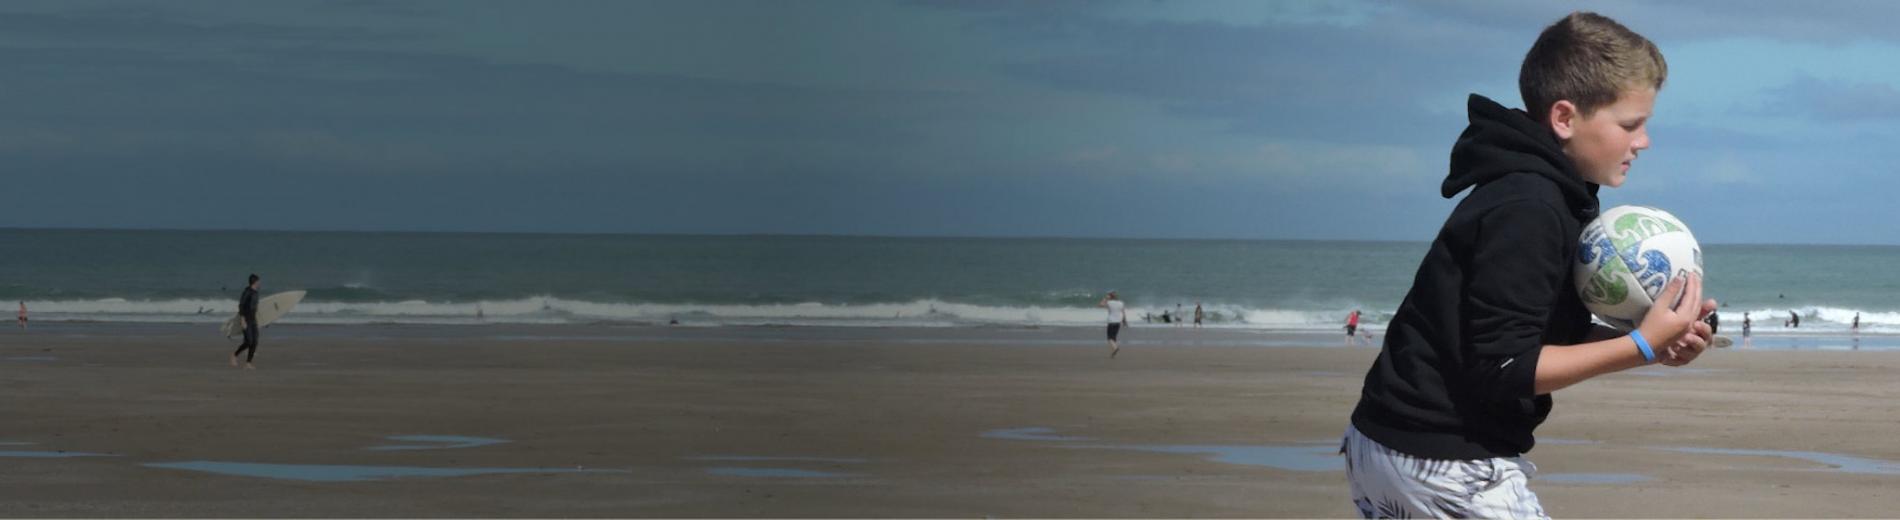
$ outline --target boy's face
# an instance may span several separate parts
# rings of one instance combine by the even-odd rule
[[[1608,187],[1620,187],[1638,153],[1650,146],[1647,130],[1647,121],[1652,113],[1657,91],[1652,88],[1624,90],[1614,103],[1600,107],[1588,116],[1579,113],[1570,101],[1559,101],[1552,109],[1551,125],[1562,143],[1565,153],[1571,158],[1586,181]]]

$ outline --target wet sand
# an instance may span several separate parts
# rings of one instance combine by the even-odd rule
[[[1353,514],[1333,449],[1375,348],[1341,348],[1326,336],[1271,335],[1269,343],[1309,343],[1314,347],[1265,347],[1196,339],[1192,331],[1137,329],[1137,339],[1112,361],[1089,329],[949,333],[616,329],[569,335],[560,327],[280,327],[266,332],[255,372],[226,366],[232,345],[188,326],[37,325],[28,332],[0,331],[0,464],[0,516],[48,516],[1023,517],[1337,517]],[[1887,434],[1900,419],[1900,351],[1726,351],[1712,352],[1687,369],[1645,368],[1560,391],[1554,416],[1538,433],[1547,442],[1529,455],[1541,471],[1531,486],[1558,517],[1884,517],[1900,506],[1900,446]],[[1778,453],[1677,451],[1669,448],[1794,451],[1858,458],[1810,460]],[[459,476],[387,475],[451,471],[517,471]],[[482,441],[391,439],[419,435],[475,437]]]

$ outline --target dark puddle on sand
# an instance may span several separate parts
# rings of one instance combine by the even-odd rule
[[[708,468],[707,472],[713,475],[764,478],[837,478],[855,476],[850,474],[808,470],[780,468],[753,468],[731,467]]]
[[[1002,429],[982,433],[979,437],[995,439],[1043,441],[1059,441],[1059,442],[1092,440],[1091,438],[1054,435],[1052,428],[1038,427],[1030,427],[1028,428]]]
[[[1077,449],[1103,449],[1196,455],[1212,461],[1230,464],[1261,466],[1297,471],[1343,471],[1343,462],[1338,455],[1338,441],[1309,441],[1291,445],[1153,445],[1131,444],[1074,444],[1088,438],[1053,435],[1050,428],[1019,428],[982,433],[983,438],[1064,442],[1063,447]]]
[[[43,450],[0,450],[0,458],[68,458],[91,457],[115,457],[118,455],[60,450],[47,451]],[[0,446],[31,446],[37,444],[32,442],[6,441],[0,441]]]
[[[867,459],[855,458],[836,458],[814,457],[784,456],[751,456],[715,455],[713,456],[706,456],[686,457],[686,460],[709,461],[765,462],[813,462],[851,464],[866,463]]]
[[[1196,455],[1212,461],[1230,464],[1270,467],[1296,471],[1343,471],[1343,462],[1338,453],[1338,445],[1334,443],[1298,445],[1081,445],[1065,446],[1073,448],[1126,450],[1136,451]]]
[[[66,458],[89,457],[115,457],[118,455],[82,452],[56,451],[19,451],[5,450],[0,452],[0,458]]]
[[[1825,465],[1831,467],[1806,469],[1803,471],[1835,471],[1843,473],[1893,475],[1900,475],[1900,463],[1890,461],[1823,452],[1770,450],[1727,449],[1690,447],[1656,447],[1651,449],[1684,453],[1725,455],[1779,457],[1799,459]]]
[[[1659,377],[1717,374],[1727,370],[1725,369],[1686,367],[1674,367],[1660,366],[1635,369],[1625,372],[1625,374],[1640,376]]]
[[[1606,473],[1556,473],[1552,474],[1538,474],[1533,481],[1540,482],[1570,484],[1623,484],[1636,483],[1654,480],[1652,477],[1636,474]]]
[[[759,478],[837,478],[858,476],[857,474],[787,468],[729,467],[716,467],[705,470],[711,475]],[[821,463],[834,465],[849,464],[862,464],[868,460],[860,458],[838,458],[795,456],[754,456],[732,455],[710,455],[707,456],[684,457],[685,460],[728,462],[795,463]]]
[[[194,471],[226,475],[320,482],[340,482],[373,481],[406,478],[433,478],[504,474],[630,473],[626,470],[571,468],[501,467],[477,467],[471,468],[358,465],[285,464],[223,461],[188,461],[142,464],[148,467]],[[506,439],[447,435],[397,435],[384,438],[406,444],[381,445],[363,448],[372,451],[434,450],[471,448],[512,442]]]
[[[281,464],[211,461],[180,462],[143,464],[149,467],[195,471],[227,475],[319,482],[338,482],[369,481],[423,477],[456,477],[499,474],[621,473],[630,471],[575,468],[451,468],[425,467]]]
[[[401,435],[385,437],[389,440],[419,444],[386,445],[364,448],[373,451],[431,450],[438,449],[453,449],[468,448],[498,444],[510,442],[510,440],[490,438],[442,435]]]

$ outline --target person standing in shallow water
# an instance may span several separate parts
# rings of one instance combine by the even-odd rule
[[[258,325],[256,314],[258,302],[258,291],[261,285],[261,278],[255,274],[251,274],[248,279],[248,286],[241,295],[239,305],[240,324],[243,328],[243,341],[230,358],[230,365],[234,367],[238,366],[238,354],[244,354],[248,348],[244,366],[245,370],[255,370],[253,362],[259,338]]]
[[[27,309],[23,301],[19,301],[19,309],[17,319],[18,324],[21,329],[26,330],[28,321]]]
[[[1346,331],[1346,346],[1353,346],[1357,332],[1360,316],[1360,310],[1356,309],[1349,314],[1345,327]]]

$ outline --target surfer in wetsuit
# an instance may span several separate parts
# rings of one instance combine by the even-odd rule
[[[258,330],[256,313],[258,302],[258,290],[260,286],[260,277],[254,273],[248,277],[249,284],[240,297],[239,308],[240,323],[243,329],[243,341],[236,351],[232,354],[230,361],[231,366],[237,367],[238,355],[249,349],[245,361],[244,368],[248,370],[256,369],[252,363],[254,358],[258,341]]]

